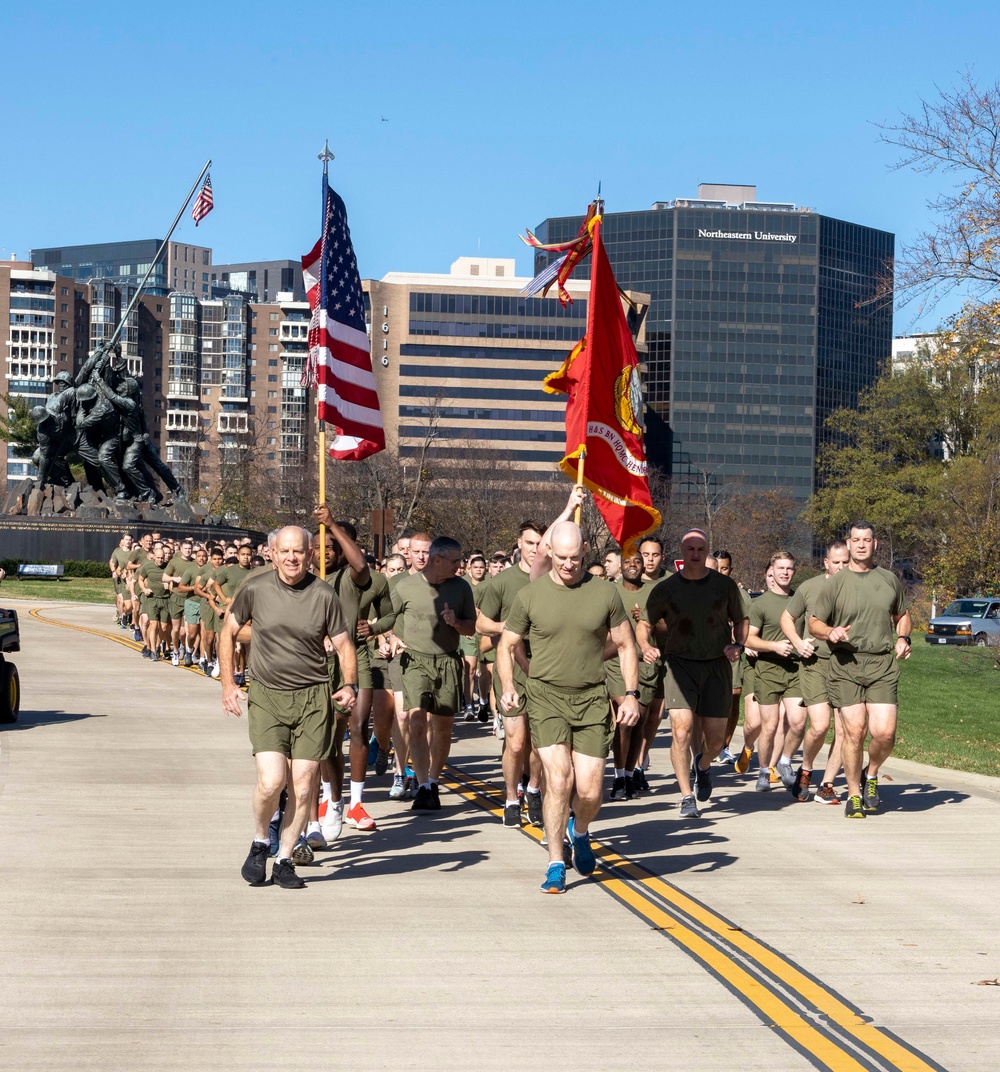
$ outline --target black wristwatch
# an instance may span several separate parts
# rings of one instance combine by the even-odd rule
[[[900,635],[896,638],[902,640],[909,646],[912,646],[911,639],[910,635]]]
[[[354,683],[345,683],[345,687],[348,687],[352,689],[356,698],[358,696],[359,690],[358,685]]]
[[[641,695],[639,690],[626,690],[625,695],[627,697],[633,697],[639,699]]]

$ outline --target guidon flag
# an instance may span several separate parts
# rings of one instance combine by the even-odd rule
[[[329,456],[341,460],[360,460],[385,449],[385,439],[365,320],[364,296],[348,226],[346,206],[323,175],[324,231],[312,250],[302,258],[304,280],[312,313],[308,335],[309,354],[300,383],[318,390],[318,419],[331,425],[334,433],[328,447]]]
[[[661,516],[651,503],[644,446],[643,399],[638,358],[610,262],[600,240],[601,215],[588,212],[587,241],[592,247],[591,280],[586,333],[559,370],[544,378],[544,391],[567,394],[566,425],[566,454],[558,466],[576,482],[582,454],[586,453],[582,483],[592,491],[597,507],[618,544],[625,549],[660,526]],[[582,246],[580,235],[569,255]]]

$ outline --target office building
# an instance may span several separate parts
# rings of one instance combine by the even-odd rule
[[[277,294],[289,295],[292,301],[305,301],[305,294],[301,262],[293,259],[214,265],[211,271],[212,297],[221,297],[228,293],[242,293],[252,301],[264,303],[277,301]]]
[[[32,250],[32,265],[85,282],[95,279],[106,279],[115,283],[139,286],[163,241],[151,239],[44,248]],[[143,293],[164,296],[173,290],[186,290],[206,298],[210,296],[212,253],[210,248],[170,241],[161,260],[156,264]]]
[[[571,281],[569,290],[574,302],[564,307],[555,297],[526,297],[518,293],[529,280],[515,277],[515,260],[463,257],[454,262],[448,275],[394,272],[363,284],[370,306],[372,356],[389,450],[397,450],[402,463],[418,457],[429,442],[431,459],[453,463],[470,462],[483,467],[493,462],[510,463],[539,480],[554,478],[565,447],[565,396],[542,391],[543,377],[558,369],[586,330],[589,281]]]
[[[890,302],[875,300],[879,283],[891,270],[895,237],[888,232],[831,218],[789,203],[758,202],[754,186],[701,185],[696,198],[655,203],[649,211],[605,212],[601,235],[620,286],[649,293],[651,300],[646,325],[647,454],[672,477],[675,494],[704,494],[705,488],[733,484],[751,489],[788,492],[796,501],[805,501],[816,487],[816,452],[829,435],[823,422],[835,408],[855,405],[860,390],[874,381],[892,353],[892,311]],[[561,242],[577,235],[582,216],[546,218],[535,232],[542,243]],[[536,273],[556,254],[537,253]],[[575,274],[589,273],[589,258]]]

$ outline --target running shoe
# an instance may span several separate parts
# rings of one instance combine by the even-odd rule
[[[193,654],[190,650],[186,650],[184,654],[183,661],[183,666],[186,668],[192,667],[193,663]]]
[[[246,688],[246,684],[247,684],[245,675],[243,672],[234,674],[234,681],[237,686],[242,689]]]
[[[866,812],[874,812],[878,811],[880,804],[880,799],[878,791],[878,782],[877,777],[870,776],[865,779],[863,790],[863,806]]]
[[[328,844],[336,840],[341,835],[344,815],[342,799],[335,802],[329,802],[321,823],[321,831]]]
[[[140,628],[134,628],[133,633],[133,638],[135,642],[141,642],[143,638]]]
[[[694,771],[696,782],[696,795],[699,802],[707,801],[711,797],[712,791],[712,783],[710,770],[701,770],[700,763],[704,753],[700,753],[695,756],[694,765]]]
[[[566,868],[564,864],[554,862],[549,864],[545,878],[540,888],[541,892],[545,894],[564,894],[566,891]]]
[[[197,666],[200,671],[204,674],[208,675],[208,663],[206,658],[202,657],[198,662]]]
[[[532,792],[527,790],[526,795],[528,820],[530,824],[540,828],[543,826],[543,818],[542,795],[540,791]]]
[[[383,776],[387,771],[390,758],[390,753],[378,746],[374,762],[374,768],[376,776]]]
[[[299,865],[306,865],[311,864],[314,860],[314,853],[312,848],[307,841],[303,834],[293,847],[291,855],[292,862]]]
[[[476,720],[476,709],[473,703],[469,703],[464,706],[462,710],[462,717],[465,722],[471,722]]]
[[[488,703],[480,702],[477,713],[478,722],[485,723],[489,721],[491,712]]]
[[[411,807],[411,811],[431,811],[435,810],[433,796],[430,789],[425,786],[420,786],[415,795]]]
[[[389,791],[388,795],[390,800],[399,801],[404,799],[406,790],[404,776],[396,772],[393,777],[393,784]]]
[[[778,776],[783,786],[787,789],[791,790],[795,784],[796,776],[791,764],[790,760],[779,759],[776,768]]]
[[[374,767],[377,755],[379,751],[377,737],[373,734],[370,739],[369,744],[367,767]]]
[[[625,779],[623,775],[619,777],[614,777],[612,786],[609,797],[609,801],[625,800]]]
[[[359,801],[347,811],[345,818],[347,823],[351,826],[361,831],[370,832],[377,829],[376,824],[374,820]]]
[[[726,763],[736,763],[737,758],[731,751],[728,746],[724,746],[718,757],[719,761]]]
[[[831,805],[835,805],[839,804],[839,797],[832,783],[825,783],[820,786],[815,795],[814,800],[817,803]]]
[[[780,783],[781,779],[775,767],[769,767],[769,774],[770,784],[774,785]]]
[[[646,768],[636,768],[633,774],[633,792],[636,796],[640,792],[647,792],[651,790],[645,774]]]
[[[218,679],[221,673],[219,664],[218,660],[215,660],[212,665],[210,675],[213,679]]]
[[[150,649],[145,645],[140,652],[142,658],[148,658],[150,653]]]
[[[682,796],[680,807],[680,818],[699,818],[701,814],[694,795]]]
[[[506,803],[503,810],[503,827],[520,828],[521,824],[521,807],[519,802]]]
[[[768,768],[763,768],[759,771],[755,787],[755,791],[760,792],[768,792],[772,789],[770,775]]]
[[[493,729],[493,733],[496,738],[501,741],[505,741],[505,731],[502,716],[498,713],[494,716]]]
[[[292,861],[286,860],[280,860],[272,867],[272,880],[273,884],[286,889],[300,889],[305,887],[306,883],[296,873]]]
[[[180,655],[176,649],[171,652],[170,660],[172,665],[176,667],[180,665]]]
[[[809,797],[809,789],[811,781],[811,771],[806,771],[801,766],[796,773],[793,785],[789,789],[795,799],[802,802],[808,801]]]
[[[269,840],[269,856],[273,858],[278,856],[280,841],[280,832],[282,821],[280,813],[277,817],[273,818],[269,824],[268,832]]]
[[[431,793],[433,804],[433,810],[441,810],[439,784],[436,782],[431,782]]]
[[[249,853],[241,869],[241,875],[246,882],[253,886],[261,886],[266,884],[266,864],[269,853],[269,848],[268,844],[255,839],[251,845]]]
[[[322,833],[319,823],[314,824],[310,823],[310,827],[305,836],[306,841],[313,851],[319,851],[327,848],[327,843],[325,838]]]
[[[573,867],[581,876],[590,876],[596,868],[596,857],[590,842],[590,833],[576,834],[575,817],[570,817],[567,829],[567,835],[570,841],[572,848]]]
[[[735,761],[735,772],[741,775],[747,773],[753,754],[752,749],[744,747],[739,756]]]
[[[866,817],[866,813],[861,796],[855,795],[849,796],[845,807],[845,816],[849,819],[861,819]]]

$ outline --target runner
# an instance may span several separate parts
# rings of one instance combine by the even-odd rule
[[[790,791],[799,800],[806,801],[811,780],[812,765],[825,742],[831,723],[831,713],[827,684],[829,671],[830,649],[826,641],[812,638],[806,628],[799,632],[798,622],[804,617],[807,622],[817,595],[828,579],[847,566],[849,555],[846,542],[838,540],[829,545],[824,561],[824,573],[802,583],[796,590],[781,616],[780,623],[782,631],[801,657],[799,673],[802,702],[805,706],[808,722],[802,743],[803,760]],[[827,781],[826,771],[815,799],[819,802],[837,804],[839,800],[832,784],[836,774],[836,768]],[[839,770],[840,749],[836,736],[830,751],[830,760],[836,759]],[[785,751],[791,756],[799,744],[798,740],[791,742],[786,739]]]
[[[605,578],[609,581],[615,583],[619,581],[621,574],[622,556],[620,552],[616,551],[608,551],[605,556],[603,562],[605,574]]]
[[[789,605],[796,566],[795,557],[785,550],[773,554],[770,560],[773,588],[752,601],[749,616],[750,626],[746,646],[757,653],[754,688],[760,711],[760,727],[757,745],[760,768],[755,789],[760,793],[771,789],[770,767],[774,766],[783,785],[791,791],[796,781],[790,758],[802,738],[806,715],[799,694],[799,658],[795,647],[782,631],[781,618]],[[776,744],[780,722],[783,716],[785,729],[780,744]],[[748,732],[745,736],[745,747],[752,749],[754,741]]]
[[[660,581],[650,593],[636,631],[645,662],[654,663],[660,652],[649,643],[652,632],[661,620],[666,627],[661,642],[665,662],[664,705],[669,711],[672,731],[671,760],[682,797],[680,811],[681,818],[701,816],[691,785],[691,739],[696,717],[700,720],[705,742],[704,750],[693,757],[698,801],[708,801],[712,791],[710,764],[722,748],[731,703],[732,666],[738,659],[746,639],[747,621],[736,583],[706,567],[707,537],[700,528],[686,531],[681,540],[682,570]]]
[[[193,592],[193,581],[197,571],[197,565],[194,559],[194,544],[189,538],[181,541],[178,553],[174,554],[168,562],[166,576],[171,585],[169,604],[171,623],[170,633],[171,659],[173,665],[178,667],[182,658],[186,658],[185,665],[190,667],[191,659],[186,640],[186,625],[182,641],[182,625],[184,625],[184,604],[188,595]]]
[[[831,651],[828,685],[830,703],[841,712],[836,731],[843,737],[842,751],[849,796],[844,810],[847,818],[863,818],[879,809],[878,772],[895,745],[899,662],[910,657],[911,621],[903,588],[896,575],[875,565],[874,555],[878,545],[873,526],[864,520],[851,523],[848,539],[849,565],[827,581],[819,591],[808,623],[811,636],[828,641]],[[862,764],[866,732],[871,734],[868,766],[862,787]]]
[[[219,677],[219,670],[216,653],[216,637],[221,628],[221,620],[216,602],[218,597],[213,583],[216,575],[223,567],[223,549],[217,545],[210,549],[207,563],[200,570],[195,580],[194,591],[200,600],[201,650],[200,668],[206,676]]]
[[[141,654],[154,662],[158,661],[160,646],[165,643],[169,634],[169,604],[170,586],[164,579],[168,551],[162,542],[152,544],[152,557],[142,564],[137,571],[137,584],[143,595],[146,621],[145,634],[145,645]]]
[[[531,655],[526,685],[527,713],[532,737],[542,761],[546,788],[543,807],[549,862],[541,892],[562,895],[567,887],[564,842],[568,835],[573,866],[583,877],[593,874],[597,861],[590,843],[590,826],[601,806],[604,768],[614,732],[605,683],[604,654],[609,636],[617,648],[626,690],[616,716],[617,722],[635,726],[639,718],[638,668],[633,634],[617,587],[589,575],[583,568],[586,545],[579,527],[571,521],[559,521],[547,530],[533,568],[549,565],[548,572],[519,592],[507,620],[498,651],[497,667],[502,687],[500,703],[505,712],[518,711],[522,701],[514,677],[515,648],[524,639],[530,647]],[[573,495],[582,500],[583,489],[574,488]]]
[[[128,585],[127,566],[132,547],[132,536],[128,533],[123,533],[117,547],[112,551],[109,563],[114,585],[116,609],[116,624],[123,627],[131,621],[131,609],[132,597]]]
[[[415,811],[435,811],[440,809],[438,782],[449,753],[454,716],[461,707],[461,659],[459,637],[475,633],[476,613],[472,590],[466,581],[454,576],[462,556],[460,543],[443,535],[428,544],[426,566],[421,572],[404,577],[392,591],[392,604],[397,616],[394,629],[406,646],[400,657],[404,705],[406,712],[404,738],[418,785],[411,808]],[[411,556],[417,565],[424,541],[415,536],[411,540]],[[428,714],[431,718],[428,736]]]
[[[277,859],[272,870],[272,882],[283,888],[301,888],[306,884],[296,873],[290,856],[306,824],[310,794],[320,760],[329,754],[332,730],[331,701],[324,639],[329,638],[340,660],[344,683],[332,700],[350,710],[356,697],[354,648],[333,589],[308,573],[310,539],[307,531],[293,526],[279,530],[273,552],[276,569],[249,579],[232,600],[219,640],[223,710],[226,715],[241,716],[241,690],[233,675],[233,658],[237,634],[244,625],[252,624],[254,638],[251,651],[251,680],[248,692],[248,726],[258,777],[253,799],[255,836],[241,873],[246,882],[257,887],[266,883],[266,864],[270,849],[269,825],[287,781],[290,789],[284,814]]]
[[[471,637],[462,637],[460,644],[463,657],[464,671],[464,696],[465,702],[462,713],[465,721],[469,722],[474,721],[482,703],[487,702],[482,700],[480,665],[482,654],[480,650],[480,634],[476,633]],[[482,594],[480,589],[484,582],[487,572],[486,559],[481,551],[473,550],[468,558],[466,579],[472,588],[477,608]]]
[[[238,590],[250,572],[250,560],[253,555],[249,546],[242,546],[231,556],[227,555],[224,566],[215,572],[212,582],[215,593],[215,606],[220,618],[220,633],[229,608]],[[239,687],[246,687],[246,646],[237,640],[235,651],[237,673],[236,678]]]

